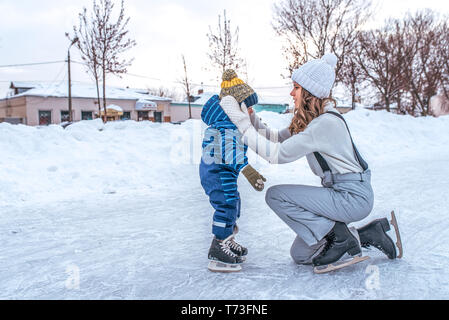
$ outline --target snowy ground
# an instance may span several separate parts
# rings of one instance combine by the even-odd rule
[[[345,115],[357,144],[373,171],[373,186],[376,196],[374,210],[368,218],[355,224],[360,226],[373,219],[386,216],[394,209],[400,224],[404,246],[403,260],[390,261],[376,251],[366,251],[372,258],[368,261],[331,274],[314,275],[311,267],[294,265],[289,255],[289,249],[295,235],[265,204],[264,193],[256,193],[242,176],[238,179],[242,200],[242,216],[239,221],[240,231],[237,240],[249,248],[250,254],[240,274],[218,274],[207,271],[207,252],[211,239],[212,210],[199,182],[198,168],[203,128],[200,121],[192,120],[180,125],[126,122],[102,124],[95,121],[77,123],[64,130],[57,126],[38,128],[0,124],[0,299],[449,299],[449,117],[417,119],[380,112],[358,110]],[[288,165],[271,166],[251,152],[249,161],[268,178],[266,186],[288,183],[319,185],[319,179],[312,175],[304,159]],[[288,124],[288,116],[262,112],[261,118],[275,128]]]

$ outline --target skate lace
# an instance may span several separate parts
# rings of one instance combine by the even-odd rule
[[[236,240],[232,239],[229,242],[229,246],[233,249],[234,249],[240,252],[243,251],[242,246],[236,242],[234,241]]]
[[[361,246],[365,248],[370,248],[370,246],[371,246],[369,242],[361,242]]]
[[[232,257],[236,257],[237,255],[231,251],[230,247],[231,240],[227,240],[229,241],[222,241],[220,244],[222,251],[223,251],[228,255]]]
[[[335,240],[335,235],[332,233],[326,237],[326,243],[323,249],[320,254],[320,256],[323,256],[329,249],[333,247]]]
[[[370,246],[373,246],[382,252],[386,254],[387,254],[386,250],[384,250],[384,248],[378,244],[372,244],[368,242],[363,242],[362,241],[361,246],[368,249],[372,247]]]

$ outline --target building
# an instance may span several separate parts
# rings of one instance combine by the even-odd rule
[[[191,119],[201,119],[201,114],[203,105],[216,93],[208,92],[203,92],[202,90],[198,90],[198,95],[191,97],[190,101]],[[172,102],[170,106],[171,116],[172,118],[172,122],[181,122],[189,119],[189,104],[186,100],[182,102]]]
[[[219,95],[215,92],[205,92],[200,89],[197,95],[191,96],[190,103],[191,114],[193,119],[200,119],[203,105],[214,95]],[[262,111],[270,111],[280,113],[284,113],[288,108],[288,104],[275,101],[274,99],[270,100],[271,101],[265,99],[259,95],[259,103],[252,108],[257,112]],[[171,102],[170,109],[172,122],[180,122],[189,119],[189,104],[186,100],[182,102]]]
[[[0,100],[0,122],[19,123],[33,126],[38,125],[59,124],[69,120],[67,84],[63,83],[56,84],[52,83],[11,82],[9,97]],[[140,121],[147,120],[157,122],[171,122],[170,107],[171,99],[149,95],[140,90],[126,88],[106,87],[107,114],[108,120],[131,120]],[[99,117],[99,110],[96,85],[73,82],[71,90],[72,94],[72,115],[73,121],[88,120]],[[100,88],[100,96],[102,96],[102,88]],[[103,104],[102,98],[99,104]]]
[[[256,104],[253,108],[255,112],[266,111],[268,111],[282,114],[286,112],[287,111],[289,106],[287,103],[283,103],[278,101],[274,99],[273,98],[269,99],[262,97],[261,98],[259,94],[259,99],[258,104]]]

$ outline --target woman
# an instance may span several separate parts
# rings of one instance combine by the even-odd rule
[[[246,144],[259,155],[271,163],[289,163],[306,156],[313,173],[321,177],[323,187],[296,185],[278,185],[267,189],[266,202],[270,207],[297,235],[291,249],[291,255],[296,263],[320,266],[332,264],[346,255],[355,256],[361,255],[361,245],[365,247],[374,246],[382,251],[392,259],[396,258],[396,247],[386,233],[389,229],[388,219],[379,219],[360,229],[348,228],[349,223],[361,220],[368,216],[372,210],[374,197],[370,180],[371,172],[354,145],[347,125],[335,107],[335,101],[329,95],[335,80],[335,67],[338,60],[334,54],[328,54],[319,59],[309,61],[292,73],[293,87],[291,94],[295,103],[294,116],[289,127],[279,131],[268,128],[253,114],[249,115],[246,109],[242,112],[236,100],[230,96],[222,99],[221,106],[242,134]]]

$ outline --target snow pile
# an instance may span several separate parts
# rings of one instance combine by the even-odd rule
[[[387,216],[395,209],[401,227],[404,249],[404,260],[390,261],[377,251],[365,251],[373,257],[368,262],[332,274],[321,276],[313,275],[311,267],[294,265],[289,255],[289,248],[296,235],[265,205],[264,192],[256,193],[242,176],[238,178],[242,200],[239,241],[249,248],[250,253],[241,273],[232,275],[214,274],[207,271],[207,252],[211,239],[212,210],[200,184],[198,173],[202,137],[205,127],[199,120],[190,120],[180,125],[128,121],[103,123],[99,120],[81,121],[64,129],[59,126],[33,127],[0,123],[0,242],[2,246],[0,253],[0,298],[178,299],[449,299],[449,198],[447,194],[449,187],[449,116],[415,118],[378,111],[356,110],[345,115],[357,146],[373,172],[373,187],[376,198],[373,213],[365,220],[354,224],[360,226],[375,218]],[[286,165],[270,165],[250,151],[249,162],[267,178],[266,189],[272,185],[289,183],[319,185],[319,179],[312,174],[304,158]],[[292,116],[260,111],[259,116],[271,126],[280,128],[288,125]]]
[[[120,190],[127,192],[147,192],[155,186],[170,185],[169,155],[170,147],[167,137],[183,128],[167,124],[159,124],[147,122],[110,122],[105,125],[99,120],[82,121],[69,126],[64,130],[61,126],[53,125],[46,127],[31,127],[19,125],[0,124],[0,174],[2,178],[0,184],[0,203],[10,204],[19,201],[31,202],[38,201],[54,201],[73,198],[93,193],[114,193]],[[164,171],[166,175],[166,183],[163,178]]]
[[[384,111],[380,111],[356,110],[358,111],[346,113],[345,118],[350,126],[353,138],[359,148],[367,158],[376,164],[382,165],[384,162],[401,161],[408,158],[424,157],[427,158],[437,157],[442,153],[447,153],[448,149],[443,147],[448,145],[449,141],[449,127],[448,125],[449,117],[423,117],[415,118],[409,115],[397,115]]]

